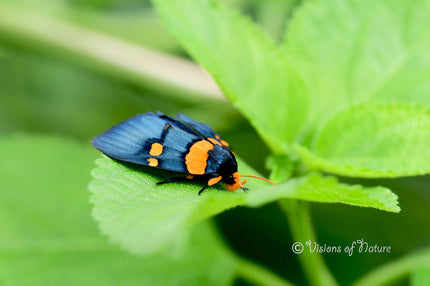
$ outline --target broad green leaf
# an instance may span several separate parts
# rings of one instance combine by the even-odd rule
[[[277,188],[261,189],[251,192],[246,196],[245,201],[246,205],[254,207],[258,207],[264,204],[278,200],[282,198],[293,199],[299,199],[313,202],[328,203],[342,203],[350,205],[365,207],[370,207],[392,212],[400,212],[397,199],[397,195],[392,192],[388,189],[384,187],[366,187],[359,185],[351,185],[339,183],[336,177],[325,177],[318,173],[312,173],[304,177],[297,179],[293,179],[285,183],[279,184]]]
[[[309,103],[301,80],[296,73],[290,66],[281,50],[269,39],[247,18],[215,1],[193,0],[153,0],[155,5],[167,26],[189,53],[211,73],[225,94],[248,119],[275,153],[284,153],[297,136],[307,117]]]
[[[281,182],[286,180],[291,177],[292,173],[294,169],[294,163],[289,156],[285,155],[270,155],[266,160],[266,166],[270,171],[271,169],[270,180],[273,182]]]
[[[427,264],[427,267],[422,267],[417,269],[413,271],[411,279],[411,285],[414,286],[426,286],[430,285],[430,262],[428,266]]]
[[[424,106],[399,103],[384,104],[368,103],[346,109],[336,114],[326,122],[315,136],[309,150],[302,147],[298,147],[299,152],[308,166],[328,172],[347,176],[362,177],[394,177],[418,175],[430,173],[430,150],[428,146],[430,139],[430,109]]]
[[[187,240],[173,253],[140,258],[128,254],[107,242],[106,238],[100,235],[94,222],[91,217],[91,206],[88,201],[86,186],[90,178],[89,173],[97,152],[88,144],[83,145],[75,142],[51,136],[28,136],[19,135],[0,139],[0,230],[0,280],[2,285],[171,285],[231,285],[235,269],[236,262],[225,250],[207,224],[201,224],[195,227]]]
[[[428,285],[428,277],[430,266],[430,249],[425,247],[403,257],[376,268],[362,277],[352,284],[354,286],[369,286],[392,285],[396,284],[396,282],[412,274],[412,285]]]
[[[349,105],[364,101],[395,100],[419,102],[430,104],[430,52],[430,6],[429,1],[423,0],[412,1],[404,0],[395,1],[353,0],[313,0],[307,2],[297,10],[286,34],[286,50],[290,57],[292,63],[302,76],[310,93],[312,104],[311,111],[313,124]]]
[[[290,180],[276,187],[268,187],[268,183],[250,178],[246,186],[251,189],[247,194],[242,191],[228,192],[222,186],[207,189],[199,197],[198,192],[203,185],[190,182],[156,185],[156,182],[166,179],[160,172],[149,168],[128,167],[105,156],[96,161],[98,167],[93,170],[92,174],[94,178],[89,187],[92,193],[91,201],[94,205],[93,215],[99,223],[101,231],[123,247],[131,252],[139,254],[149,254],[165,250],[184,239],[184,235],[197,223],[233,207],[244,205],[254,207],[284,198],[302,199],[317,202],[344,203],[353,205],[377,208],[390,211],[399,211],[397,204],[397,197],[387,189],[381,187],[369,188],[340,184],[333,178],[323,178],[319,175],[315,174],[302,178]],[[256,173],[239,160],[239,171],[245,173],[252,174]]]
[[[92,193],[91,201],[94,205],[93,217],[99,222],[101,231],[130,251],[141,254],[146,254],[156,252],[175,241],[183,239],[180,235],[186,233],[192,225],[227,209],[243,204],[244,195],[243,191],[229,192],[219,188],[208,188],[199,197],[198,192],[204,185],[188,182],[156,185],[156,182],[166,179],[155,170],[149,168],[141,169],[133,169],[104,156],[96,161],[98,167],[91,172],[94,178],[89,187]],[[252,181],[250,188],[263,185],[268,186],[265,182]],[[243,170],[242,165],[239,170]]]

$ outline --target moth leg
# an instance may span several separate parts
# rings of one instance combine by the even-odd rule
[[[214,174],[212,178],[208,180],[208,182],[206,186],[202,188],[199,192],[199,195],[201,195],[201,194],[206,188],[215,184],[219,182],[220,180],[221,182],[222,176],[215,174]]]
[[[202,195],[201,194],[205,189],[209,187],[209,185],[204,186],[199,192],[198,195]]]

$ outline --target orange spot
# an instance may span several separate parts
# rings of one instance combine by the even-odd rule
[[[240,182],[240,174],[237,172],[236,171],[233,175],[235,182],[234,184],[225,184],[226,189],[229,191],[234,191],[242,187],[247,182],[246,178],[244,181]]]
[[[152,167],[154,167],[158,166],[158,160],[154,158],[148,158],[147,161],[148,161],[148,165]]]
[[[223,145],[228,147],[229,145],[226,141],[221,139],[219,135],[215,135],[215,138],[219,140],[221,143]],[[210,141],[210,138],[209,139]]]
[[[208,182],[208,186],[211,186],[219,182],[222,178],[222,176],[217,176],[219,177],[211,178]]]
[[[213,138],[208,138],[208,139],[211,143],[216,144],[221,146],[220,142],[216,140]]]
[[[167,128],[171,127],[170,126],[169,124],[166,124],[164,128],[164,131],[168,129]]]
[[[190,174],[200,175],[204,174],[207,164],[207,160],[209,156],[208,152],[214,148],[214,145],[204,139],[193,144],[190,149],[188,153],[185,157],[185,162],[187,169]]]
[[[187,175],[186,178],[188,179],[192,179],[195,177],[192,175]]]
[[[159,143],[153,143],[149,152],[150,155],[154,156],[158,156],[162,154],[163,150],[163,145],[162,145]]]

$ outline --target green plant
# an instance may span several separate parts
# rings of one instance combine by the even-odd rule
[[[251,212],[265,215],[261,208],[271,202],[282,215],[265,218],[278,229],[287,229],[279,218],[285,218],[295,242],[318,241],[311,219],[310,208],[328,211],[340,205],[349,205],[375,209],[372,220],[387,213],[400,213],[397,195],[390,190],[401,177],[430,174],[430,156],[426,145],[430,138],[430,63],[428,55],[430,40],[429,1],[316,0],[283,2],[274,0],[261,2],[258,17],[261,27],[233,8],[217,1],[191,0],[153,0],[154,4],[166,27],[192,57],[209,71],[227,97],[253,127],[269,149],[266,163],[275,186],[249,179],[250,192],[227,192],[222,186],[208,189],[202,196],[197,196],[200,185],[188,183],[154,186],[165,176],[156,171],[128,167],[102,155],[96,162],[89,187],[91,204],[85,191],[98,152],[90,147],[88,138],[132,114],[158,109],[170,114],[182,109],[199,121],[206,121],[227,136],[237,134],[238,140],[248,142],[237,149],[240,173],[264,173],[260,158],[267,153],[255,134],[227,103],[199,97],[203,92],[198,86],[148,72],[152,68],[136,69],[135,62],[145,64],[139,54],[144,52],[122,40],[179,53],[178,45],[167,37],[159,41],[152,40],[164,30],[156,17],[147,12],[122,18],[117,14],[105,16],[94,8],[122,1],[105,0],[85,1],[68,5],[47,1],[0,1],[0,128],[0,282],[9,285],[228,285],[238,278],[251,284],[288,285],[301,280],[296,277],[280,277],[268,266],[261,266],[229,244],[212,217],[240,206],[252,208]],[[398,282],[410,275],[412,285],[427,285],[430,278],[430,254],[428,248],[418,250],[404,257],[390,256],[394,260],[365,274],[356,266],[361,276],[354,285],[379,285]],[[305,252],[297,256],[310,285],[335,285],[350,280],[333,275],[325,263],[331,257]],[[400,199],[405,213],[412,213],[403,224],[416,221],[426,240],[427,199],[419,196],[407,208],[407,194]],[[279,38],[283,20],[294,5],[299,5],[287,25],[283,39],[277,44],[263,32]],[[67,135],[68,139],[30,133],[53,132]],[[189,67],[173,61],[169,70]],[[110,37],[99,33],[104,27],[111,27]],[[25,131],[30,134],[5,135],[11,130]],[[390,178],[382,181],[358,180],[354,178]],[[418,181],[401,181],[407,185],[419,185]],[[287,241],[281,246],[290,250],[292,244]],[[24,48],[12,52],[9,45]],[[54,62],[51,58],[59,58],[66,62]],[[271,247],[262,241],[261,249]],[[395,232],[385,234],[393,240]],[[99,53],[101,46],[108,55]]]
[[[430,27],[427,1],[411,4],[404,0],[396,3],[365,1],[310,1],[297,11],[289,26],[284,43],[276,45],[246,18],[219,3],[207,1],[172,1],[154,0],[155,6],[169,29],[196,60],[211,73],[226,95],[251,123],[273,152],[269,166],[272,171],[271,179],[280,184],[273,188],[259,182],[248,183],[252,191],[247,194],[241,192],[227,193],[213,188],[202,197],[194,196],[198,186],[179,184],[154,187],[159,177],[129,169],[105,157],[97,161],[98,167],[92,172],[95,179],[90,185],[95,218],[100,224],[102,232],[131,252],[139,254],[150,254],[178,242],[197,223],[235,206],[257,207],[269,202],[278,201],[289,219],[295,239],[299,241],[314,240],[306,204],[295,199],[317,202],[343,203],[398,212],[397,196],[385,187],[367,187],[339,183],[335,177],[323,177],[321,171],[345,176],[375,178],[408,176],[430,173],[430,157],[426,146],[430,139],[430,120],[429,97],[425,92],[429,70],[425,47],[429,42],[428,34],[422,26]],[[301,256],[304,269],[310,282],[315,285],[332,285],[336,283],[318,254]],[[238,262],[235,267],[245,279],[270,284],[265,271],[248,269]],[[257,173],[240,161],[240,171]]]

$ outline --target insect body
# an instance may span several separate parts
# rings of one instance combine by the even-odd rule
[[[156,184],[160,184],[188,179],[208,182],[201,190],[199,194],[208,187],[220,182],[224,183],[227,190],[232,191],[239,189],[247,190],[243,186],[247,180],[240,181],[241,176],[256,177],[249,175],[242,175],[238,173],[236,159],[227,142],[220,138],[220,136],[207,125],[203,123],[198,123],[183,114],[176,115],[181,121],[159,112],[155,114],[151,112],[135,116],[115,126],[96,137],[91,142],[93,146],[108,156],[121,161],[143,165],[175,172],[187,176],[175,177]]]

